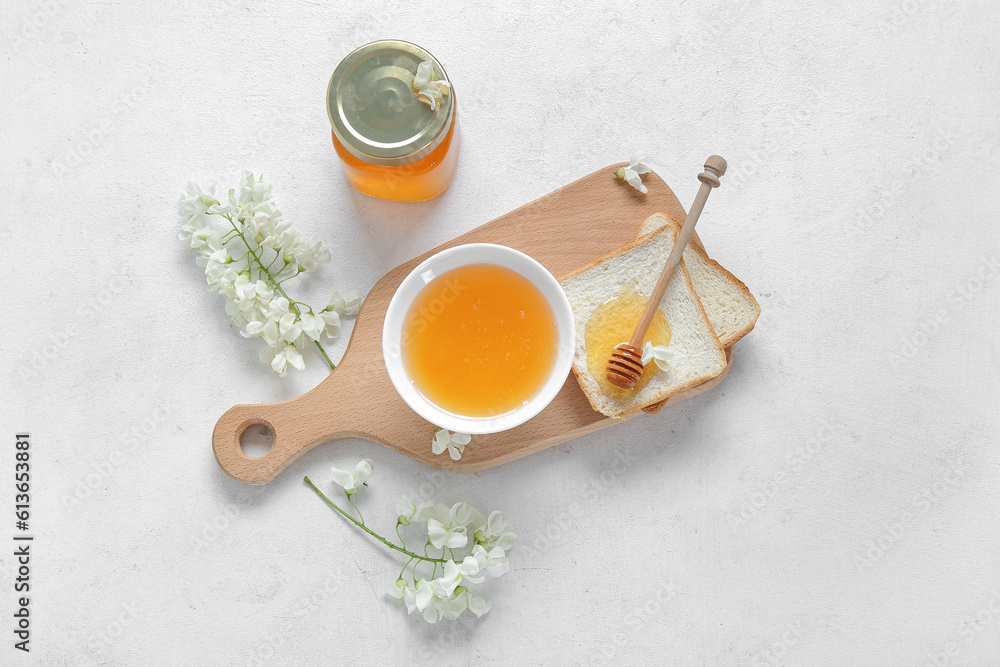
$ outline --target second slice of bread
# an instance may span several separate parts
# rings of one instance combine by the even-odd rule
[[[714,329],[724,347],[729,347],[752,330],[760,313],[759,304],[745,285],[717,262],[709,258],[704,249],[692,240],[685,249],[683,257],[695,290]],[[662,213],[655,213],[647,218],[639,229],[637,237],[641,237],[667,225],[680,229],[680,224],[672,218]]]
[[[560,281],[572,307],[576,328],[576,346],[573,371],[593,408],[610,417],[622,419],[628,414],[713,378],[726,369],[726,355],[694,289],[683,261],[673,275],[660,306],[671,328],[670,349],[675,353],[666,370],[659,370],[651,381],[626,402],[620,402],[605,396],[587,368],[586,326],[596,309],[606,302],[618,296],[624,287],[630,287],[643,295],[650,295],[674,245],[677,231],[673,225],[667,225],[563,277]]]

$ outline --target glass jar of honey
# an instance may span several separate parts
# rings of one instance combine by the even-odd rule
[[[458,148],[455,95],[453,90],[446,90],[433,109],[418,97],[411,85],[419,63],[430,61],[437,80],[450,83],[444,70],[435,58],[417,45],[401,41],[379,41],[362,46],[350,54],[338,65],[331,78],[327,95],[327,107],[332,127],[333,143],[349,183],[363,194],[395,201],[424,201],[441,194],[452,180],[457,162]]]

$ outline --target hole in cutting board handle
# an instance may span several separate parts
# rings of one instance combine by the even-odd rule
[[[268,453],[273,447],[275,435],[273,429],[269,424],[263,423],[254,423],[247,426],[241,434],[239,438],[239,444],[242,451],[247,457],[254,459],[262,457]]]

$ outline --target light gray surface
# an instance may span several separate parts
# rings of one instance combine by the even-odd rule
[[[932,659],[976,666],[1000,662],[1000,588],[998,454],[1000,235],[998,228],[999,11],[990,1],[612,3],[582,9],[574,3],[407,3],[227,2],[97,3],[55,0],[2,4],[2,236],[7,283],[0,421],[0,539],[10,540],[12,434],[29,428],[34,437],[33,653],[15,655],[8,629],[0,653],[5,664],[374,664],[668,664],[921,665]],[[722,153],[732,166],[698,226],[709,252],[750,286],[764,310],[756,330],[737,345],[735,367],[719,389],[662,412],[477,475],[442,475],[379,445],[350,440],[318,447],[266,488],[243,487],[220,473],[210,451],[210,429],[228,406],[296,397],[325,377],[314,355],[305,373],[275,378],[231,325],[177,235],[176,199],[188,178],[234,183],[243,166],[267,173],[286,217],[332,246],[335,260],[306,291],[318,301],[335,288],[367,289],[392,266],[605,165],[628,158],[641,150],[687,205],[706,155]],[[323,96],[334,65],[354,46],[387,36],[419,42],[444,62],[458,95],[463,150],[453,187],[430,204],[397,205],[366,198],[347,187],[332,147]],[[504,510],[519,534],[511,573],[486,589],[495,609],[482,620],[430,627],[381,593],[402,562],[340,520],[302,485],[303,473],[328,484],[328,466],[373,458],[376,473],[363,505],[372,524],[391,527],[392,501],[400,491]],[[9,591],[10,549],[2,548],[3,590]]]

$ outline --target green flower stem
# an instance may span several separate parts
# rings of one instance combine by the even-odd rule
[[[347,513],[331,500],[316,487],[307,476],[304,479],[305,483],[321,498],[329,505],[335,509],[342,515],[364,531],[390,548],[400,552],[408,556],[412,559],[431,562],[436,563],[445,563],[445,559],[439,559],[416,554],[393,543],[376,533]]]
[[[247,251],[267,278],[268,282],[273,285],[280,294],[289,301],[290,306],[300,318],[301,312],[294,301],[290,299],[282,287],[281,282],[276,280],[267,267],[263,263],[261,259],[253,249],[249,241],[230,216],[223,216],[228,220],[239,237],[247,248]],[[313,341],[332,370],[337,367],[332,361],[319,341]]]
[[[322,346],[318,341],[313,341],[325,359],[332,370],[336,368],[335,364],[332,361],[327,354],[325,350]]]
[[[408,566],[414,561],[411,557],[404,565],[397,579],[402,579],[405,572]]]
[[[396,528],[395,529],[398,539],[399,537],[400,543],[404,549],[406,548],[405,543],[405,541],[401,535],[399,529],[400,524],[399,524],[397,520]],[[404,568],[405,570],[405,565]]]
[[[348,494],[348,500],[350,505],[354,508],[360,520],[361,525],[364,526],[365,522],[364,518],[360,510],[354,502],[352,497]]]

